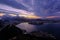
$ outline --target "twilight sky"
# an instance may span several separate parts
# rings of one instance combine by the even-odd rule
[[[60,16],[60,0],[0,0],[0,10],[2,8],[3,9],[7,9],[12,11],[15,10],[15,11],[18,10],[16,11],[23,10],[30,12],[34,12],[34,15],[45,17],[50,16]],[[29,13],[28,12],[28,14],[29,14]]]

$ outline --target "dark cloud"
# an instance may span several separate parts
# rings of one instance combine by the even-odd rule
[[[30,3],[32,0],[28,1],[24,1],[24,3],[28,4],[28,6],[32,7],[33,7],[33,10],[30,11],[33,11],[36,15],[41,16],[50,16],[57,15],[54,13],[59,12],[60,12],[60,0],[34,0],[34,5],[32,6],[31,5]],[[20,3],[16,2],[19,0],[15,1],[17,0],[0,0],[0,3],[5,4],[18,9],[29,10],[31,10]],[[59,14],[58,13],[58,15],[59,15]]]
[[[17,1],[11,0],[0,0],[0,3],[5,4],[18,9],[23,9],[25,10],[28,9],[21,4],[16,2]]]
[[[35,9],[34,7],[35,10],[34,10],[36,14],[36,15],[43,16],[48,16],[55,15],[53,14],[59,11],[60,11],[60,0],[35,0],[35,6],[34,4]],[[47,12],[46,13],[46,11],[47,11]],[[59,15],[59,14],[58,13],[58,15]]]

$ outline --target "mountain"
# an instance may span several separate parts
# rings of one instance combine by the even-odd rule
[[[7,14],[11,14],[9,13],[13,14],[13,13],[17,15],[18,13],[19,12],[12,11],[1,9],[0,8],[0,12],[6,14],[6,15],[2,16],[1,18],[0,16],[1,20],[3,20],[5,22],[12,24],[18,24],[22,22],[27,22],[31,24],[40,24],[53,22],[59,22],[60,21],[60,17],[52,18],[39,19],[30,19],[23,17],[19,16],[15,16],[7,15]]]

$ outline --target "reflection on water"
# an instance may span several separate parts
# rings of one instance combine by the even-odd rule
[[[18,26],[16,27],[26,30],[27,32],[38,31],[50,31],[48,32],[52,31],[51,32],[54,30],[60,29],[58,28],[60,28],[60,24],[58,23],[54,24],[54,23],[41,25],[34,25],[26,23],[22,23],[15,26]],[[58,29],[56,29],[56,28],[57,28]]]
[[[60,24],[59,23],[53,24],[55,23],[41,25],[34,25],[26,23],[22,23],[18,25],[17,26],[17,27],[25,30],[28,32],[37,31],[42,31],[47,32],[52,34],[58,38],[60,37]]]
[[[22,24],[18,24],[17,27],[21,29],[26,30],[28,32],[36,31],[36,29],[35,25],[33,25],[26,23],[20,23]]]

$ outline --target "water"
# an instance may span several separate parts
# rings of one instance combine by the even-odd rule
[[[25,30],[29,33],[33,31],[36,31],[36,29],[35,25],[33,25],[26,23],[20,23],[22,24],[18,24],[17,27],[23,30]]]
[[[41,25],[34,25],[26,23],[22,23],[16,26],[20,28],[20,29],[24,29],[25,30],[29,33],[33,31],[42,31],[50,33],[56,37],[56,38],[60,39],[60,24],[58,23],[54,23]]]

